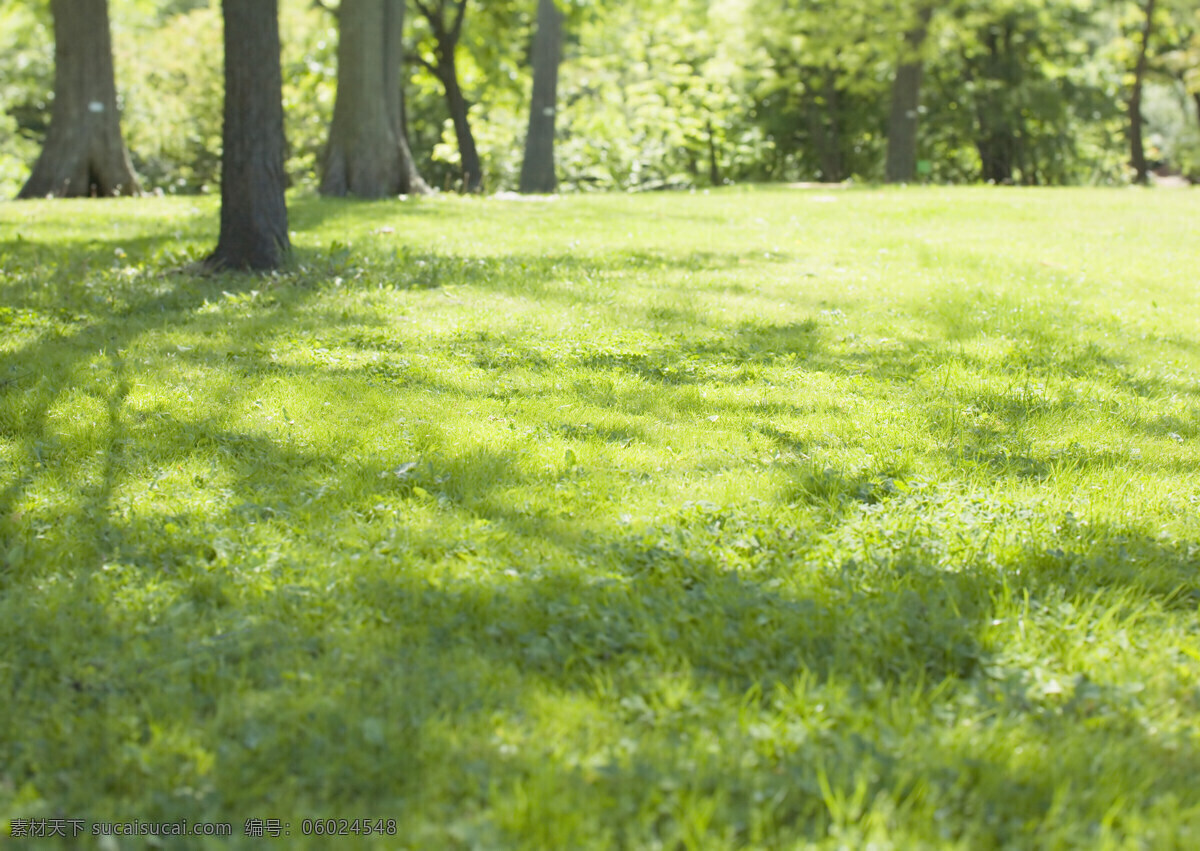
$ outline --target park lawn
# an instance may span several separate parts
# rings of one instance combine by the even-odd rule
[[[196,278],[177,271],[215,242],[214,199],[0,203],[0,819],[231,822],[234,839],[163,839],[163,847],[260,847],[245,820],[280,819],[284,847],[337,847],[304,819],[363,819],[396,835],[352,838],[353,847],[466,849],[981,848],[1188,848],[1200,846],[1200,201],[1197,191],[967,189],[821,190],[746,188],[707,193],[572,196],[538,201],[447,198],[369,203],[292,199],[295,265],[279,275]]]

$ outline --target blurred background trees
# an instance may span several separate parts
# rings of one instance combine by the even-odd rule
[[[811,0],[556,0],[563,21],[553,140],[556,181],[565,190],[702,186],[753,180],[992,182],[1026,184],[1121,183],[1137,179],[1138,141],[1146,171],[1171,169],[1200,180],[1200,7],[1192,0],[852,0],[836,4]],[[518,189],[530,126],[538,0],[408,0],[401,49],[383,42],[375,90],[391,112],[371,136],[394,152],[397,124],[406,130],[415,172],[436,189]],[[223,93],[221,13],[211,0],[109,0],[118,110],[133,169],[145,190],[172,193],[214,193],[220,185]],[[365,121],[334,121],[338,84],[338,0],[279,0],[288,180],[293,187],[316,189],[327,169],[326,149]],[[48,140],[54,105],[55,45],[49,0],[0,0],[0,192],[10,198],[24,185]],[[388,193],[396,191],[390,153],[384,165]]]

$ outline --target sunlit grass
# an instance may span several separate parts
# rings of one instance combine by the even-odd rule
[[[303,818],[395,819],[397,835],[358,843],[419,848],[509,848],[1042,847],[1194,847],[1200,827],[1200,610],[1197,443],[1200,432],[1200,197],[1193,192],[973,190],[833,191],[757,190],[526,202],[451,198],[379,204],[294,200],[295,266],[275,276],[195,278],[174,272],[212,245],[217,213],[212,200],[0,204],[0,688],[11,723],[0,728],[0,814],[9,819],[232,821],[239,846],[246,818],[283,819],[294,845],[331,846],[302,832]]]

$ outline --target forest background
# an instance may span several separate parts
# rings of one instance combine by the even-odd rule
[[[877,181],[885,179],[889,117],[901,68],[919,68],[918,180],[934,182],[1009,182],[1021,184],[1120,184],[1136,177],[1130,166],[1130,100],[1144,44],[1143,138],[1149,167],[1200,179],[1200,11],[1191,0],[1000,0],[955,0],[930,6],[893,0],[851,0],[843,3],[706,0],[559,4],[565,18],[556,128],[556,167],[562,189],[650,188],[715,185],[745,181]],[[208,193],[219,187],[223,90],[220,9],[206,0],[110,0],[122,132],[144,189],[166,193]],[[515,189],[518,181],[529,111],[536,2],[469,0],[455,57],[481,162],[484,191]],[[48,4],[0,0],[0,196],[13,197],[28,176],[49,126],[54,74],[54,40]],[[288,181],[295,187],[317,189],[335,101],[338,29],[336,11],[323,3],[281,0]],[[415,6],[407,14],[405,88],[410,142],[420,173],[436,189],[461,186],[460,155],[441,84],[433,72],[437,47],[428,21]]]

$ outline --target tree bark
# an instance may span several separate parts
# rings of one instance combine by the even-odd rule
[[[324,159],[320,193],[335,196],[354,195],[371,198],[408,194],[427,194],[430,190],[418,173],[407,140],[403,119],[402,54],[404,0],[344,0],[339,10],[338,83],[334,115]]]
[[[405,95],[405,74],[406,60],[403,50],[403,46],[406,0],[388,0],[387,30],[389,34],[385,50],[383,87],[387,97],[389,111],[393,118],[400,164],[400,193],[420,195],[430,194],[432,190],[420,175],[409,142]]]
[[[463,179],[463,190],[468,193],[476,193],[482,189],[482,169],[476,145],[469,121],[469,106],[462,92],[458,77],[453,45],[445,44],[438,49],[444,58],[439,66],[442,81],[459,149]]]
[[[889,183],[906,183],[915,181],[917,161],[917,135],[919,119],[920,91],[923,75],[923,61],[919,54],[925,40],[933,12],[932,6],[922,6],[918,11],[918,24],[905,33],[905,54],[897,68],[893,86],[888,128],[885,179]]]
[[[121,135],[115,85],[107,0],[51,0],[55,39],[55,83],[51,122],[42,152],[18,198],[136,195],[140,189]]]
[[[533,91],[519,187],[521,193],[553,193],[557,187],[554,154],[555,121],[557,102],[557,83],[561,52],[563,17],[554,0],[538,0],[537,29],[533,47]]]
[[[202,264],[209,269],[270,269],[279,266],[290,251],[285,192],[283,111],[277,0],[223,0],[225,64],[225,95],[221,194],[220,235],[216,249]]]
[[[1141,41],[1134,72],[1134,78],[1128,106],[1129,134],[1131,149],[1131,165],[1135,173],[1135,182],[1142,185],[1149,183],[1149,172],[1145,154],[1143,138],[1142,94],[1148,63],[1149,44],[1153,28],[1153,18],[1157,0],[1145,0],[1144,11],[1145,18],[1141,34]]]

